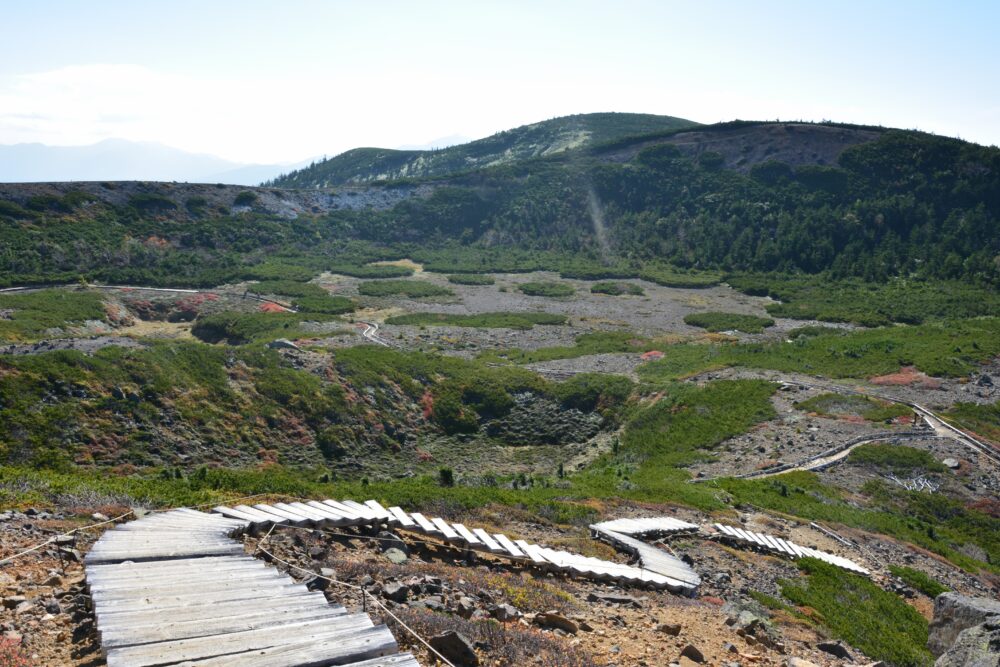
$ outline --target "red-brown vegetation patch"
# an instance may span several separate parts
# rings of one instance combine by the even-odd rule
[[[899,372],[870,378],[871,382],[876,385],[889,386],[917,386],[927,389],[936,389],[940,388],[940,382],[933,378],[918,370],[913,366],[903,366]]]
[[[269,302],[265,302],[260,304],[258,308],[260,312],[271,313],[278,313],[285,312],[286,309],[279,305],[274,303]]]

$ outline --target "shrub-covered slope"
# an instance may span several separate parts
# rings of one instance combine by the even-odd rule
[[[331,187],[351,183],[409,178],[436,177],[548,155],[634,136],[697,126],[696,122],[668,116],[624,113],[592,113],[557,118],[500,132],[489,137],[468,143],[437,150],[397,150],[378,148],[357,148],[274,179],[268,185],[293,188]]]

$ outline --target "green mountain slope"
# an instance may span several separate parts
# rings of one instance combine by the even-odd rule
[[[647,275],[652,265],[729,272],[823,273],[833,277],[962,279],[1000,285],[1000,149],[912,131],[821,124],[738,122],[655,133],[426,179],[325,189],[239,188],[160,183],[0,185],[0,283],[17,284],[84,277],[115,282],[214,285],[227,280],[258,277],[304,279],[335,267],[409,256],[447,272],[554,268],[601,278]]]
[[[487,138],[439,150],[397,150],[378,148],[358,148],[274,179],[268,185],[292,188],[330,187],[350,183],[441,176],[485,167],[505,164],[529,158],[556,154],[569,150],[619,140],[628,137],[697,126],[696,122],[668,116],[622,113],[594,113],[561,117],[504,131]]]

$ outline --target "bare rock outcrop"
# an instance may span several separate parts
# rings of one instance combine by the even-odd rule
[[[928,648],[936,656],[943,656],[953,647],[966,630],[980,626],[989,625],[1000,627],[1000,601],[987,598],[969,597],[950,592],[940,594],[935,600],[933,618],[929,628]],[[987,629],[981,628],[974,635],[991,632]],[[996,650],[1000,651],[1000,640],[996,645]],[[967,664],[960,661],[946,664]],[[971,641],[972,634],[966,639]]]

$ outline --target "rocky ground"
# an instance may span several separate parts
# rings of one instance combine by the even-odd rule
[[[0,594],[2,601],[0,612],[0,664],[18,667],[31,665],[89,667],[104,664],[97,641],[85,586],[82,557],[101,531],[84,531],[64,538],[58,535],[81,525],[93,523],[123,513],[123,508],[103,505],[95,508],[69,507],[46,510],[7,511],[0,513],[0,559],[50,540],[54,541],[40,549],[0,566]]]
[[[314,580],[313,585],[326,588],[328,597],[350,607],[359,607],[359,592],[340,583],[366,587],[392,612],[421,634],[430,638],[454,629],[462,636],[440,641],[456,652],[445,657],[475,654],[477,659],[455,664],[639,667],[674,664],[749,665],[787,665],[791,658],[807,659],[816,666],[845,664],[818,647],[826,638],[810,626],[773,618],[741,591],[773,588],[774,577],[795,577],[796,569],[787,562],[729,549],[708,541],[691,538],[678,551],[699,553],[699,567],[723,563],[698,599],[683,598],[668,593],[615,586],[581,579],[571,580],[515,566],[487,556],[472,557],[430,540],[420,541],[385,531],[377,536],[333,536],[314,531],[287,530],[267,538],[264,548],[278,557],[336,581]],[[501,521],[509,534],[551,544],[581,539],[561,529],[502,514],[466,518],[470,525]],[[420,656],[424,664],[434,664],[428,651],[412,637],[397,631],[399,642]],[[606,558],[622,558],[596,542],[592,548]],[[381,614],[397,630],[389,614]]]
[[[783,611],[767,611],[749,593],[779,594],[777,581],[800,576],[791,561],[726,546],[700,535],[676,536],[663,541],[661,547],[690,562],[704,580],[696,598],[559,576],[485,555],[472,555],[428,538],[383,529],[372,531],[279,528],[268,536],[244,536],[246,550],[270,561],[272,555],[309,572],[273,564],[354,611],[364,610],[389,624],[401,645],[419,656],[423,665],[435,664],[428,650],[399,624],[401,620],[459,664],[507,667],[536,664],[548,667],[652,667],[703,664],[714,665],[833,666],[870,664],[859,650],[832,642],[820,627]],[[102,666],[80,562],[101,529],[77,533],[5,565],[0,572],[0,649],[24,659],[10,664],[92,667]],[[856,530],[838,528],[839,534],[856,545],[848,547],[808,524],[752,511],[722,520],[852,558],[872,569],[875,582],[898,593],[930,619],[933,601],[884,572],[883,563],[901,563],[920,569],[965,595],[997,596],[1000,582],[980,580],[951,566],[932,554]],[[514,508],[489,507],[469,512],[442,505],[422,510],[552,546],[624,562],[629,558],[590,538],[585,528],[554,524]],[[67,506],[0,513],[0,557],[5,557],[71,529],[123,511],[122,507],[84,505],[77,500]],[[670,515],[700,524],[717,518],[693,510],[651,505],[601,506],[606,517]],[[371,593],[385,607],[361,599],[359,585]],[[846,661],[831,653],[844,650],[852,657]]]

